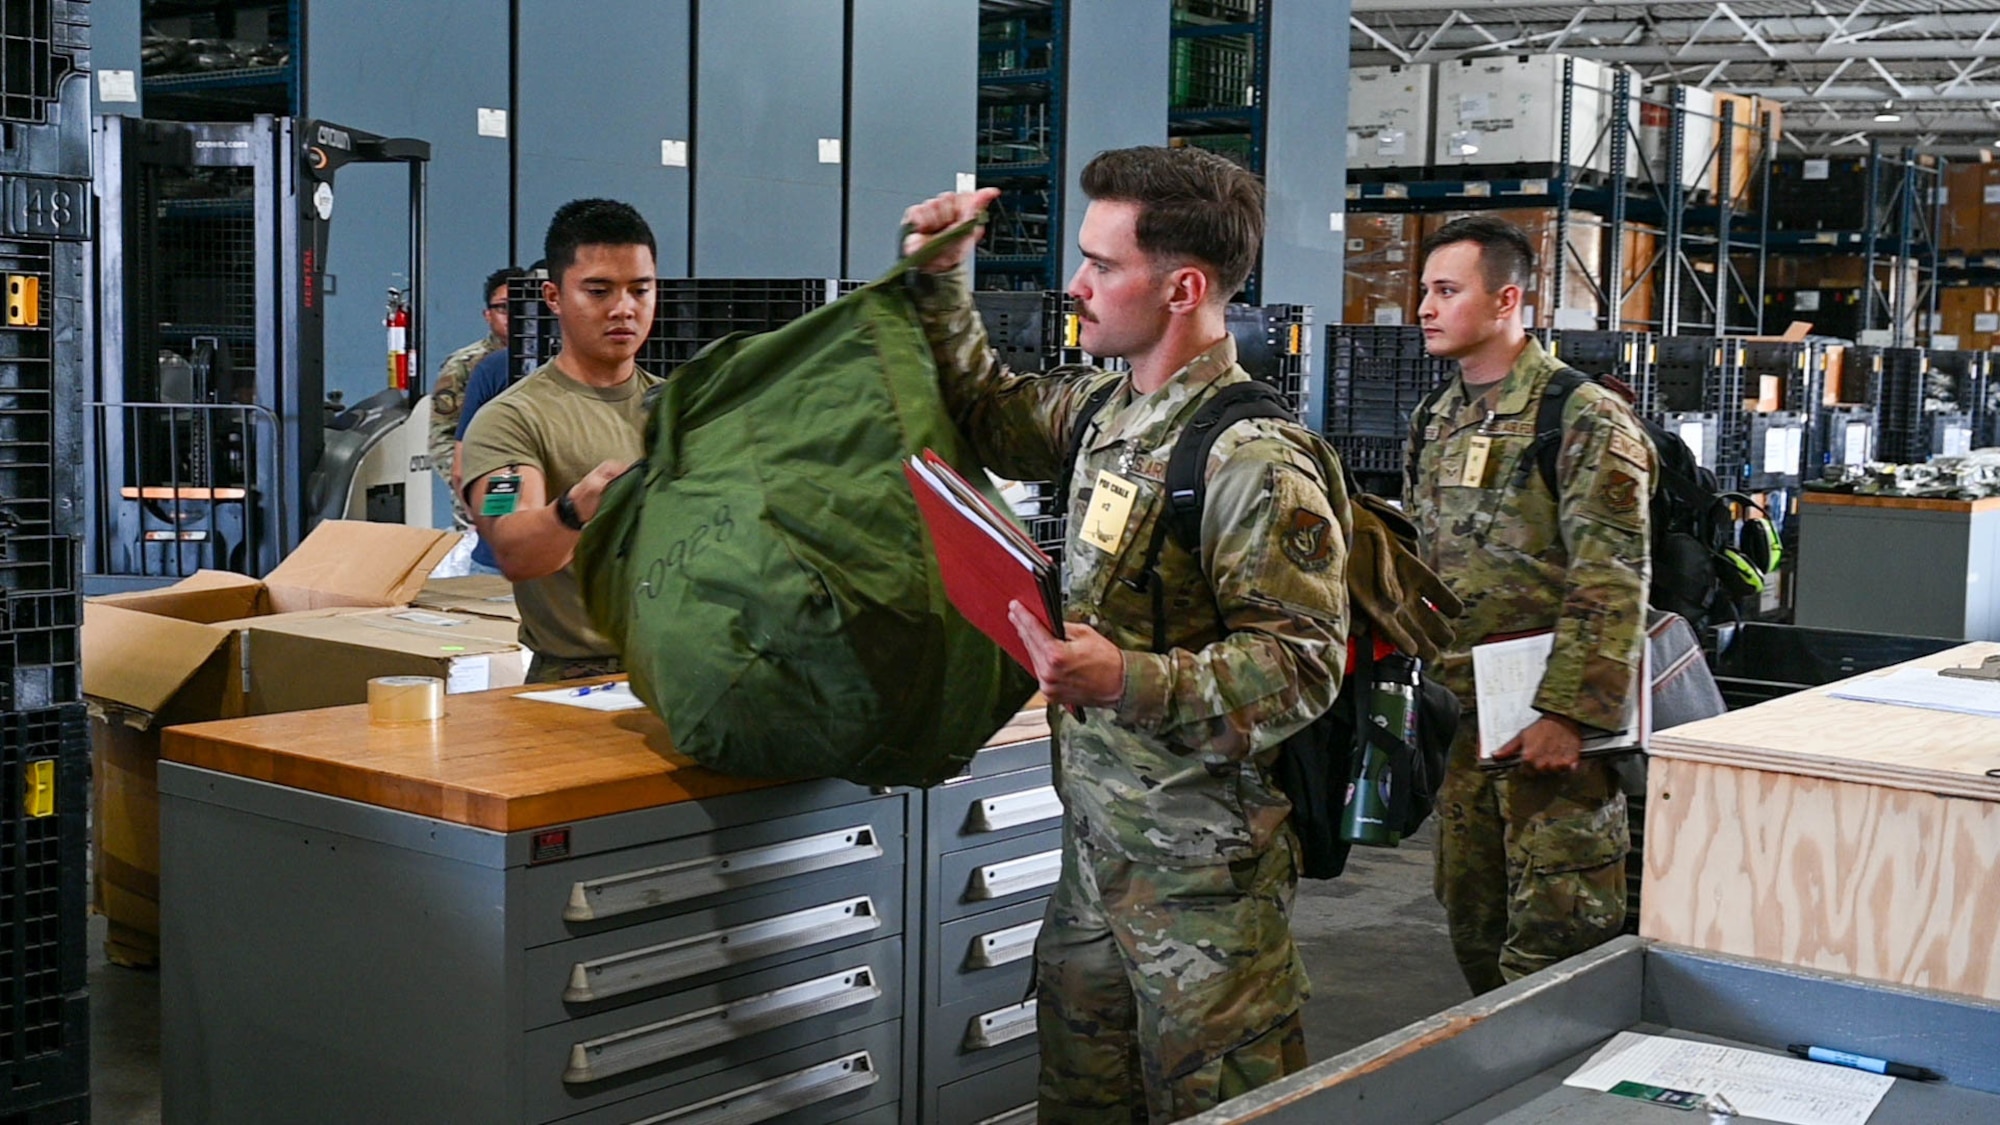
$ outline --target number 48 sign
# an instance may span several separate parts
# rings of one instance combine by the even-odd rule
[[[4,236],[82,241],[90,236],[89,206],[91,189],[86,181],[4,175],[0,180],[0,200],[4,200],[4,231]]]

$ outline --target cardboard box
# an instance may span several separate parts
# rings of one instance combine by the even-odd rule
[[[1347,165],[1351,168],[1424,167],[1430,160],[1431,141],[1433,65],[1423,64],[1356,67],[1349,71],[1349,97],[1346,142]]]
[[[1350,213],[1347,218],[1347,238],[1344,259],[1345,282],[1342,324],[1400,325],[1414,323],[1418,291],[1419,217],[1409,214]]]
[[[164,726],[250,714],[243,638],[251,625],[308,620],[407,603],[456,540],[457,533],[366,522],[324,522],[264,580],[206,570],[164,589],[90,599],[85,602],[82,641],[84,689],[92,714],[94,792],[95,906],[112,923],[106,954],[121,964],[151,964],[157,961],[158,905],[157,767],[160,731]]]
[[[1938,289],[1940,333],[1958,337],[1959,347],[1968,350],[1992,350],[2000,341],[2000,289],[1988,288],[1946,287]]]
[[[504,577],[492,575],[474,575],[465,577],[430,580],[411,601],[412,606],[505,619],[518,622],[520,617],[512,583]]]
[[[247,713],[269,714],[367,702],[367,681],[378,676],[432,676],[445,680],[447,693],[455,694],[523,684],[530,653],[518,643],[518,623],[500,618],[405,607],[312,618],[279,618],[251,624],[244,636]]]

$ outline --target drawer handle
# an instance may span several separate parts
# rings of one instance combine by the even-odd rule
[[[575,964],[563,998],[566,1003],[586,1003],[807,947],[880,929],[885,924],[869,897],[864,896]]]
[[[566,922],[585,922],[618,916],[804,873],[869,861],[885,854],[872,827],[864,825],[760,847],[574,883],[563,915]]]
[[[974,803],[968,812],[967,834],[997,832],[1045,820],[1059,818],[1064,810],[1053,786],[1044,787],[982,799]]]
[[[1037,1000],[1031,999],[1021,1003],[976,1016],[968,1022],[963,1048],[969,1052],[993,1048],[1035,1034],[1037,1029]]]
[[[1024,959],[1032,955],[1036,938],[1043,923],[1041,918],[1030,922],[979,935],[970,944],[965,963],[968,969],[989,969]]]
[[[1037,1119],[1037,1103],[1029,1103],[980,1120],[976,1125],[1034,1125]]]
[[[862,1051],[674,1110],[633,1121],[631,1125],[749,1125],[770,1120],[875,1085],[881,1077],[869,1053]]]
[[[622,1032],[574,1044],[563,1082],[570,1084],[587,1084],[847,1008],[872,1002],[883,995],[872,970],[864,967],[785,987]]]
[[[966,901],[984,901],[997,899],[1052,885],[1058,880],[1061,866],[1060,849],[1055,849],[975,869],[966,896]]]

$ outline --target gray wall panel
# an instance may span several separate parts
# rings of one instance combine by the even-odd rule
[[[904,208],[923,197],[955,188],[957,175],[974,171],[977,100],[978,6],[923,0],[855,0],[851,48],[852,87],[849,112],[847,224],[849,238],[845,276],[870,279],[887,269],[896,258],[894,233]]]
[[[515,229],[521,266],[538,259],[549,219],[560,204],[579,197],[610,197],[631,203],[647,218],[658,244],[661,276],[687,275],[688,168],[663,166],[661,141],[689,138],[690,0],[601,0],[589,6],[588,25],[617,29],[617,35],[588,35],[588,80],[578,80],[583,31],[574,0],[521,0],[517,50],[518,82],[514,126],[517,166]]]
[[[137,101],[105,103],[98,98],[98,76],[92,75],[92,113],[132,116],[142,116],[143,92],[136,88],[140,69],[141,9],[140,0],[94,0],[89,6],[91,63],[94,71],[120,70],[133,72]]]
[[[382,135],[415,137],[431,142],[428,291],[424,302],[426,350],[419,355],[427,383],[446,354],[483,334],[478,287],[486,274],[506,262],[509,218],[507,140],[477,135],[478,108],[509,105],[507,6],[494,0],[343,0],[306,6],[308,41],[305,114]],[[388,287],[407,284],[407,173],[401,165],[356,165],[339,172],[327,267],[336,280],[326,297],[326,387],[353,402],[385,386],[384,294]],[[449,520],[449,506],[437,506],[437,519]]]
[[[1308,384],[1311,388],[1308,420],[1315,430],[1324,430],[1326,402],[1324,324],[1339,322],[1342,308],[1344,233],[1335,229],[1331,216],[1344,213],[1346,157],[1340,123],[1347,119],[1349,2],[1273,5],[1267,107],[1266,183],[1267,189],[1267,233],[1262,265],[1261,299],[1265,302],[1313,305],[1315,321]]]
[[[1079,172],[1099,150],[1140,145],[1158,145],[1166,143],[1169,97],[1170,5],[1154,0],[1073,0],[1068,6],[1068,63],[1065,71],[1064,216],[1063,275],[1054,282],[1060,289],[1083,263],[1075,243],[1087,202],[1078,188]]]
[[[692,274],[707,277],[832,277],[841,272],[842,168],[819,160],[818,141],[843,135],[844,6],[827,0],[727,0],[699,5],[696,26],[698,69],[693,156],[695,201]]]

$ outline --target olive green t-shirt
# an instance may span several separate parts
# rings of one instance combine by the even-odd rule
[[[485,404],[473,418],[462,446],[463,472],[469,504],[473,485],[486,475],[510,465],[531,466],[543,473],[550,502],[605,460],[626,462],[642,457],[646,391],[661,380],[641,370],[620,387],[592,387],[569,378],[550,361]],[[585,611],[573,563],[552,575],[513,584],[521,618],[520,639],[526,647],[546,657],[571,660],[619,656],[613,644],[593,628]]]

